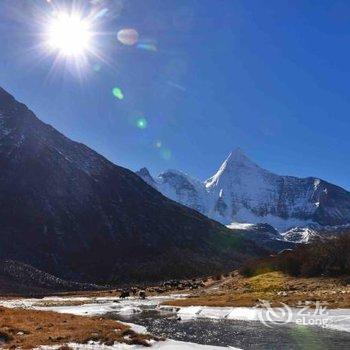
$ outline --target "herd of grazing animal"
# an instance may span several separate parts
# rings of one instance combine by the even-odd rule
[[[152,287],[144,289],[140,289],[136,287],[130,287],[132,288],[121,290],[119,298],[124,299],[131,296],[137,296],[142,299],[146,299],[147,293],[154,294],[162,294],[166,292],[177,290],[192,290],[204,287],[205,285],[203,281],[194,279],[192,280],[171,280],[163,282],[162,284],[156,287]]]
[[[135,288],[133,288],[129,291],[130,290],[123,290],[120,295],[119,298],[124,299],[128,297],[130,297],[131,293],[134,296],[138,295],[140,299],[146,299],[146,292],[143,290],[138,291],[137,288],[135,291]]]

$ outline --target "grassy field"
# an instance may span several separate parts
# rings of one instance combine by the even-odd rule
[[[96,317],[89,317],[60,314],[52,312],[39,311],[19,309],[9,309],[0,307],[0,349],[32,349],[42,345],[60,345],[73,342],[83,344],[93,340],[107,345],[111,345],[115,342],[122,342],[128,344],[139,344],[148,346],[148,340],[153,339],[150,335],[137,334],[128,327],[115,321]],[[62,346],[62,349],[70,349],[66,346]]]
[[[218,281],[208,280],[206,288],[194,293],[186,299],[169,301],[165,304],[176,306],[247,306],[254,306],[258,304],[260,300],[265,300],[270,301],[272,305],[277,306],[282,302],[292,306],[298,306],[300,303],[311,302],[311,305],[317,301],[328,304],[329,308],[350,308],[350,285],[345,285],[341,278],[295,278],[284,274],[280,272],[271,272],[248,278],[241,276],[236,272],[229,276]]]

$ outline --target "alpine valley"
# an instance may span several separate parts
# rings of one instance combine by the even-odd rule
[[[258,240],[262,237],[283,241],[306,243],[316,238],[347,231],[350,223],[350,193],[343,189],[321,179],[312,177],[304,178],[299,178],[291,176],[280,176],[262,168],[256,164],[245,155],[241,149],[237,149],[232,152],[213,176],[203,182],[176,170],[169,170],[154,178],[150,174],[146,168],[141,169],[138,173],[146,182],[168,197],[191,208],[195,209],[205,215],[222,223],[232,229],[258,233]]]

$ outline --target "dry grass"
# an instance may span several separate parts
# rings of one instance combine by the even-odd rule
[[[182,299],[165,302],[165,304],[176,306],[233,306],[244,306],[248,307],[257,305],[261,299],[270,301],[273,305],[278,306],[282,302],[292,306],[296,306],[300,303],[320,301],[328,304],[328,308],[350,308],[350,285],[343,285],[341,279],[327,278],[296,278],[285,275],[279,272],[272,272],[249,278],[245,278],[236,273],[233,277],[229,277],[210,285],[210,287],[195,294],[186,299]]]
[[[32,349],[42,345],[62,345],[61,350],[69,348],[63,345],[71,342],[84,344],[90,341],[100,342],[106,345],[111,345],[117,342],[122,342],[128,344],[137,344],[149,346],[148,340],[153,339],[150,335],[141,335],[134,332],[129,327],[112,320],[95,317],[76,316],[51,312],[17,309],[0,308],[0,345],[2,349]]]

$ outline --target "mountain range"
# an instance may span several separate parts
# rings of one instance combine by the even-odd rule
[[[116,165],[83,144],[70,140],[51,126],[42,122],[25,106],[0,87],[0,260],[16,260],[65,279],[84,282],[107,283],[126,283],[132,281],[153,281],[171,278],[184,278],[213,273],[231,269],[252,256],[260,255],[265,252],[238,232],[232,232],[219,223],[208,218],[197,211],[168,199],[129,170]]]
[[[344,189],[318,178],[312,177],[304,178],[277,175],[259,166],[247,157],[241,149],[235,149],[227,158],[216,173],[207,180],[202,182],[186,174],[176,170],[169,170],[153,178],[147,169],[143,168],[137,173],[150,185],[168,197],[193,209],[232,228],[243,229],[242,223],[256,224],[261,223],[269,224],[280,232],[284,234],[282,238],[296,241],[307,240],[319,229],[331,226],[345,226],[350,224],[350,193]],[[246,230],[252,227],[246,224]]]

